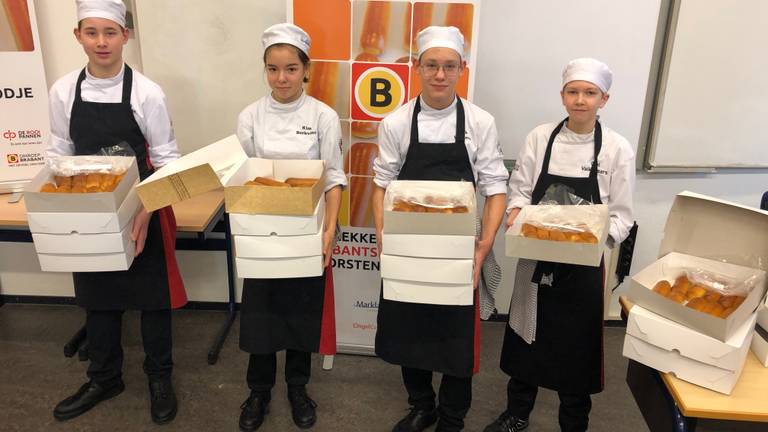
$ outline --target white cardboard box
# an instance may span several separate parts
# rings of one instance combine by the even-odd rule
[[[627,297],[636,304],[722,341],[727,340],[743,322],[748,319],[762,300],[766,285],[765,269],[768,265],[762,257],[768,256],[768,212],[690,192],[681,192],[675,199],[667,219],[657,261],[632,276]],[[755,274],[760,280],[741,306],[726,319],[722,319],[692,310],[665,298],[652,291],[652,287],[661,279],[670,277],[668,269],[677,266],[694,266],[736,277]]]
[[[122,253],[126,251],[128,243],[134,243],[131,239],[132,224],[128,224],[123,228],[121,232],[113,233],[106,233],[84,234],[75,233],[67,234],[56,234],[32,233],[35,248],[38,254],[63,254],[67,255],[76,254],[89,254]],[[113,269],[102,269],[106,271]]]
[[[558,209],[563,211],[563,215],[568,215],[568,220],[577,221],[587,220],[595,217],[594,213],[598,213],[600,219],[589,227],[598,240],[596,244],[584,243],[578,243],[528,238],[520,235],[522,225],[530,219],[536,220],[537,215],[543,211],[550,210],[550,206],[529,205],[522,208],[514,224],[510,226],[505,235],[506,255],[512,257],[589,266],[599,266],[603,256],[609,229],[609,214],[607,205],[601,205],[565,206],[557,206]]]
[[[476,202],[474,190],[471,182],[428,181],[407,181],[397,180],[391,182],[387,188],[384,199],[383,232],[390,234],[430,234],[476,236]],[[392,204],[395,197],[406,196],[417,189],[421,195],[426,191],[432,191],[436,195],[446,194],[463,197],[463,203],[469,208],[467,213],[444,214],[440,213],[424,213],[392,211]]]
[[[380,257],[381,278],[385,281],[383,289],[383,297],[389,300],[434,304],[472,305],[473,287],[472,281],[473,271],[473,259],[439,259],[406,257],[383,254]],[[445,292],[440,291],[441,287],[445,287]]]
[[[768,367],[768,332],[762,326],[757,326],[751,342],[751,350],[755,355],[759,361],[764,367]]]
[[[272,160],[253,158],[249,159],[236,136],[232,135],[186,155],[164,166],[138,185],[137,190],[144,206],[149,212],[190,198],[226,185],[225,194],[226,212],[255,214],[259,213],[278,214],[311,215],[324,188],[323,172],[325,163],[321,160]],[[318,182],[313,187],[303,188],[280,188],[264,186],[245,187],[243,183],[257,176],[272,177],[281,181],[288,177],[319,178]]]
[[[727,340],[754,312],[764,292],[765,272],[761,270],[683,254],[671,252],[634,275],[631,279],[628,296],[634,303],[658,314],[722,341]],[[721,318],[686,307],[671,300],[653,291],[653,287],[659,280],[671,277],[665,271],[682,267],[701,268],[738,279],[744,279],[752,275],[756,275],[758,283],[742,304],[726,319]]]
[[[135,189],[131,189],[119,208],[117,212],[27,212],[27,219],[31,233],[64,234],[77,233],[84,234],[107,233],[119,233],[133,218],[140,208],[141,204]]]
[[[235,258],[236,269],[238,278],[281,278],[310,277],[321,276],[323,272],[323,255],[312,256],[289,258]]]
[[[399,234],[383,233],[382,238],[384,254],[402,256],[426,258],[474,259],[475,240],[475,236],[443,235]]]
[[[749,321],[743,324],[733,337],[726,343],[731,347],[738,347],[737,356],[727,362],[737,364],[735,369],[722,368],[688,357],[681,351],[675,348],[671,349],[660,347],[632,335],[628,331],[625,337],[623,355],[659,371],[672,374],[685,381],[726,394],[730,394],[737,382],[743,369],[754,329],[755,318],[754,314]],[[699,357],[705,354],[702,349],[697,349],[690,345],[686,347],[688,353],[694,352]],[[717,342],[708,337],[706,345],[710,347]],[[706,335],[699,337],[693,336],[701,342],[705,342]],[[684,346],[684,342],[670,342],[671,345]],[[633,310],[638,307],[634,305]]]
[[[237,235],[233,237],[235,256],[241,258],[290,258],[322,255],[322,230],[318,230],[316,234],[289,236],[247,236]]]
[[[102,160],[105,165],[116,163],[126,168],[125,175],[113,192],[83,193],[44,193],[39,191],[44,184],[52,181],[53,173],[46,165],[24,188],[24,198],[27,211],[31,213],[46,212],[52,212],[67,213],[71,212],[86,213],[94,212],[99,213],[116,213],[139,177],[136,159],[131,157],[86,156],[91,160]]]
[[[740,326],[736,333],[727,342],[723,342],[656,314],[636,305],[630,311],[627,323],[626,333],[634,337],[664,350],[678,352],[681,356],[724,369],[731,370],[737,370],[744,361],[744,346],[749,343],[756,318],[754,314]]]
[[[135,242],[131,241],[129,236],[129,240],[125,247],[125,252],[121,253],[87,254],[37,254],[42,271],[55,272],[73,272],[118,271],[128,270],[134,259]]]
[[[288,235],[307,235],[314,234],[322,230],[325,211],[325,198],[320,198],[316,206],[315,212],[310,216],[276,215],[230,213],[230,226],[232,235],[264,236],[275,235],[285,236]]]

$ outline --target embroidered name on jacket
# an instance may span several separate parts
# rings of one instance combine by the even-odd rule
[[[301,129],[296,131],[297,136],[298,135],[315,135],[318,133],[310,126],[301,126]]]

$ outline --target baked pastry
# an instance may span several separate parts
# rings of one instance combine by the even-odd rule
[[[708,292],[706,288],[700,285],[695,285],[688,289],[688,290],[686,294],[686,298],[689,300],[696,298],[704,297],[707,292]]]
[[[657,282],[653,289],[653,291],[658,293],[664,296],[666,296],[670,293],[671,289],[671,286],[668,281],[664,280],[660,280],[662,281]]]
[[[270,178],[266,177],[257,177],[252,180],[257,184],[261,186],[284,187],[292,187],[287,183]]]
[[[56,193],[57,189],[56,185],[50,182],[45,184],[41,187],[40,192],[47,193]]]
[[[653,288],[653,291],[677,303],[682,304],[689,308],[724,319],[731,315],[745,299],[745,296],[729,295],[723,295],[716,290],[710,289],[705,286],[692,284],[688,277],[684,275],[677,278],[674,285],[669,288],[669,283],[665,280],[658,281]]]
[[[120,174],[84,173],[73,176],[54,176],[54,182],[45,184],[40,192],[71,193],[86,193],[113,192],[124,176],[124,173]]]
[[[285,183],[289,184],[292,187],[310,187],[317,183],[319,179],[315,178],[292,178],[294,177],[285,179]]]

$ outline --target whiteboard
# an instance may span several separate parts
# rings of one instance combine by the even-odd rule
[[[567,116],[560,99],[562,69],[569,60],[579,57],[594,57],[607,63],[615,74],[609,102],[600,113],[602,123],[626,137],[635,148],[640,139],[647,90],[660,9],[661,0],[601,0],[579,1],[553,0],[484,0],[480,20],[477,66],[478,73],[475,90],[475,103],[495,116],[505,159],[516,159],[526,136],[534,127],[542,123],[562,120]]]
[[[768,115],[768,56],[765,51],[768,40],[768,3],[764,0],[675,0],[662,72],[661,82],[647,159],[648,168],[705,167],[768,167],[768,130],[765,126]]]

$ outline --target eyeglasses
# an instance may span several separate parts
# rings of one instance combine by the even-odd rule
[[[421,64],[420,66],[428,76],[436,75],[438,71],[442,68],[445,75],[450,76],[456,75],[459,72],[460,66],[458,63],[449,63],[443,64],[433,63],[429,63]]]

